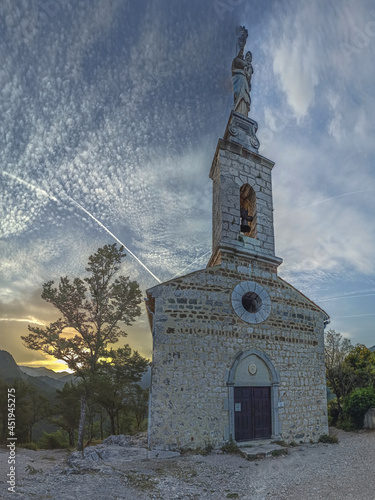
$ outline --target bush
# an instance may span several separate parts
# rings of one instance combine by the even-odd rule
[[[338,405],[337,398],[334,398],[329,401],[327,405],[328,411],[328,422],[330,426],[335,426],[339,418],[339,410]]]
[[[326,434],[322,434],[324,435],[321,435],[318,441],[322,443],[337,444],[338,444],[338,440],[337,436],[333,436]]]
[[[368,409],[375,407],[375,389],[371,386],[367,387],[354,389],[344,400],[343,407],[344,416],[354,425],[356,429],[361,429],[363,426],[364,416]]]
[[[241,452],[238,446],[234,441],[232,437],[231,437],[229,441],[224,445],[221,448],[221,449],[224,453],[237,454],[241,454]]]
[[[41,448],[46,449],[57,449],[68,448],[68,441],[61,430],[59,430],[53,433],[44,433],[43,437],[41,438],[39,443]]]
[[[341,429],[347,432],[350,432],[355,430],[355,427],[353,423],[349,420],[345,420],[345,418],[340,416],[341,417],[337,420],[336,427],[339,429]]]

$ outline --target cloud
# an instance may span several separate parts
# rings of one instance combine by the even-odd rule
[[[371,63],[375,44],[373,39],[348,61],[342,49],[342,42],[355,43],[356,29],[364,30],[371,14],[371,2],[348,1],[322,6],[305,1],[273,2],[271,8],[247,1],[229,11],[223,20],[216,14],[214,2],[191,1],[167,2],[81,1],[4,3],[6,29],[0,35],[2,66],[0,70],[0,159],[5,175],[0,175],[1,202],[0,207],[0,273],[3,285],[2,302],[29,301],[27,289],[37,289],[45,280],[83,274],[88,256],[113,239],[93,216],[130,249],[161,280],[205,266],[211,246],[211,184],[208,174],[218,138],[222,137],[233,101],[230,85],[230,66],[234,53],[235,18],[244,13],[241,23],[249,26],[248,49],[253,51],[255,71],[252,84],[252,117],[258,120],[262,154],[276,161],[273,177],[277,250],[284,260],[281,272],[319,297],[331,279],[339,287],[344,272],[373,274],[374,237],[372,217],[374,210],[372,156],[375,150],[370,139],[374,126],[375,106],[373,91],[374,69]],[[155,284],[155,279],[128,253],[122,271],[140,282],[143,290]],[[3,311],[4,317],[44,319],[31,300],[30,310]],[[143,342],[151,341],[144,332]]]

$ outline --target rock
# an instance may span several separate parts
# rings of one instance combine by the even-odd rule
[[[180,456],[180,452],[170,451],[153,450],[147,452],[147,458],[150,459],[158,458],[162,459],[173,458]]]
[[[263,445],[249,447],[245,446],[239,447],[240,450],[245,457],[249,460],[254,460],[264,458],[270,456],[277,456],[284,455],[288,454],[288,449],[277,444],[261,444]]]

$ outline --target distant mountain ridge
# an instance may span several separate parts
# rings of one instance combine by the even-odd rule
[[[54,370],[46,368],[47,367],[30,367],[22,365],[18,365],[21,370],[28,375],[33,377],[46,376],[52,378],[56,380],[67,377],[68,378],[73,378],[74,376],[68,372],[67,371],[59,372],[55,372]]]
[[[375,345],[371,347],[368,349],[373,352],[375,351]]]
[[[8,382],[12,382],[16,379],[19,379],[49,394],[53,393],[54,395],[56,389],[62,389],[67,381],[69,382],[75,379],[74,375],[67,372],[54,372],[53,370],[43,367],[29,367],[22,365],[17,365],[12,355],[8,352],[4,350],[0,350],[0,378],[1,378]],[[149,366],[147,371],[143,376],[139,384],[143,388],[149,388],[151,384],[151,369]]]
[[[43,377],[32,377],[23,372],[18,366],[15,361],[13,357],[9,352],[0,349],[0,377],[7,382],[10,383],[14,382],[16,380],[22,380],[27,383],[48,395],[49,396],[54,396],[56,387]],[[56,382],[52,379],[49,379],[53,382]]]

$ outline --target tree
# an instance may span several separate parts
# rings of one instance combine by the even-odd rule
[[[361,344],[357,344],[351,351],[344,360],[344,364],[346,368],[352,371],[353,375],[353,383],[357,388],[370,386],[375,384],[375,352],[370,351],[367,347]]]
[[[147,416],[148,412],[149,394],[149,389],[142,389],[141,385],[136,384],[133,389],[131,394],[129,398],[130,408],[134,415],[136,422],[137,430],[140,431],[142,422],[144,421]]]
[[[51,413],[51,408],[50,403],[47,397],[43,394],[39,392],[36,388],[29,386],[28,394],[27,418],[29,429],[29,441],[32,442],[33,434],[32,434],[34,425],[40,421],[47,418]]]
[[[108,352],[109,360],[103,362],[101,367],[100,374],[96,377],[94,391],[95,395],[95,399],[105,410],[109,418],[112,434],[116,434],[118,430],[118,426],[116,426],[120,412],[126,407],[128,396],[133,393],[133,388],[136,383],[140,381],[142,376],[146,372],[149,362],[136,351],[132,351],[129,345],[125,346],[116,350],[111,350]]]
[[[58,401],[54,410],[54,414],[58,414],[58,418],[51,419],[53,423],[59,426],[68,433],[69,442],[69,446],[73,447],[75,443],[75,431],[78,429],[80,417],[80,407],[79,403],[82,391],[82,387],[78,384],[74,384],[71,380],[71,382],[67,382],[61,390],[57,389],[57,393],[56,397]]]
[[[345,359],[353,349],[353,347],[350,340],[345,338],[334,330],[330,329],[325,336],[325,362],[327,383],[337,397],[338,410],[341,415],[342,411],[342,399],[349,393],[353,386],[353,373],[349,366],[344,363]]]
[[[0,442],[5,444],[8,434],[8,390],[9,386],[4,380],[0,378],[0,404],[1,426],[1,437]]]
[[[81,399],[81,410],[77,449],[83,451],[83,438],[87,401],[89,396],[90,378],[97,372],[100,360],[108,356],[107,347],[128,334],[119,326],[120,321],[129,326],[140,314],[139,304],[142,296],[138,283],[124,276],[115,277],[119,269],[123,255],[123,247],[118,248],[115,243],[98,249],[96,253],[89,257],[87,270],[88,276],[83,279],[78,277],[71,280],[67,277],[61,277],[58,286],[54,287],[54,282],[50,281],[43,284],[42,298],[59,310],[63,316],[44,328],[28,325],[29,335],[21,338],[29,349],[39,350],[65,362],[86,384]]]

